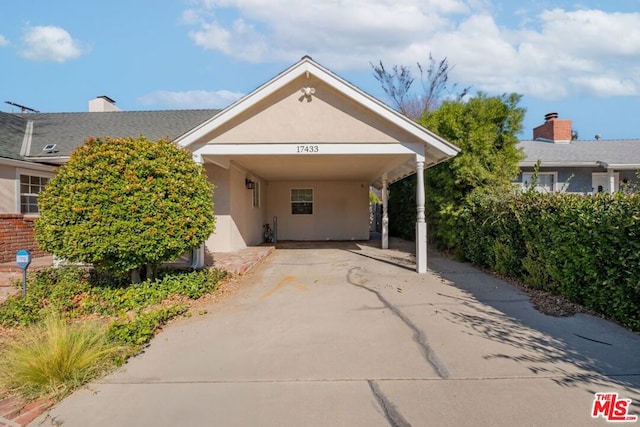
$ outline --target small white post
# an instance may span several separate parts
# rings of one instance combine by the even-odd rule
[[[191,262],[190,267],[194,269],[200,269],[204,267],[204,242],[197,247],[193,249],[192,248],[191,258]]]
[[[608,169],[607,174],[608,172],[608,181],[609,193],[612,194],[615,192],[615,174],[613,169]]]
[[[204,267],[204,259],[205,249],[204,242],[197,247],[192,249],[191,258],[191,262],[190,267],[194,269],[200,269]],[[192,153],[192,158],[194,162],[200,165],[204,165],[204,161],[202,155],[198,153]]]
[[[419,273],[427,273],[427,231],[425,215],[425,198],[424,175],[424,161],[420,158],[416,163],[416,177],[417,181],[416,186],[416,207],[417,211],[416,228],[416,271]]]
[[[381,249],[388,249],[389,245],[388,240],[389,242],[388,227],[389,222],[388,213],[388,178],[386,174],[384,174],[382,182],[382,209],[383,207],[382,216],[382,224]]]

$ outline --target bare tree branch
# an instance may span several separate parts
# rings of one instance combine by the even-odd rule
[[[457,84],[449,85],[449,74],[454,67],[450,66],[446,57],[439,62],[436,61],[430,52],[428,66],[426,72],[418,61],[417,65],[420,75],[422,94],[411,94],[411,88],[415,79],[408,66],[400,65],[394,65],[391,72],[386,70],[381,60],[378,65],[371,64],[374,76],[380,83],[382,88],[390,99],[394,107],[400,112],[410,118],[416,119],[433,110],[438,108],[446,94],[454,93]],[[466,87],[456,96],[460,101],[468,92],[470,88]]]

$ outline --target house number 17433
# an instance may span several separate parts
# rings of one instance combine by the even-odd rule
[[[297,148],[297,153],[315,153],[319,152],[319,146],[317,145],[298,145]]]

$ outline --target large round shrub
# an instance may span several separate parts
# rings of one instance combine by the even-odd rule
[[[203,168],[192,161],[190,154],[168,140],[152,141],[141,138],[91,139],[73,152],[68,163],[61,167],[56,175],[39,195],[40,218],[35,222],[36,238],[43,250],[73,262],[91,263],[99,269],[118,274],[134,271],[143,266],[154,265],[174,259],[203,242],[213,231],[215,223],[212,198],[213,188],[204,175]]]

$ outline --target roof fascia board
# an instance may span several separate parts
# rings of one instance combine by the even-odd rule
[[[398,126],[409,133],[427,142],[435,148],[444,153],[448,157],[452,157],[459,153],[460,149],[442,138],[390,108],[378,100],[366,94],[362,91],[313,61],[306,57],[288,69],[235,103],[208,121],[179,137],[177,141],[179,146],[185,148],[204,136],[211,131],[235,117],[299,77],[308,73],[322,80],[345,95]]]
[[[42,171],[53,172],[58,168],[54,166],[37,163],[26,161],[17,160],[5,158],[0,158],[0,165],[20,167],[21,168],[36,170]]]
[[[572,162],[560,162],[557,161],[553,162],[540,162],[540,167],[596,167],[601,166],[598,161]],[[527,161],[523,161],[519,163],[519,167],[534,167],[538,162]]]
[[[602,167],[609,169],[626,170],[633,170],[640,169],[640,164],[609,164],[602,162]]]
[[[31,156],[26,158],[33,163],[49,163],[58,165],[62,165],[70,160],[70,156],[61,156],[43,157]]]

